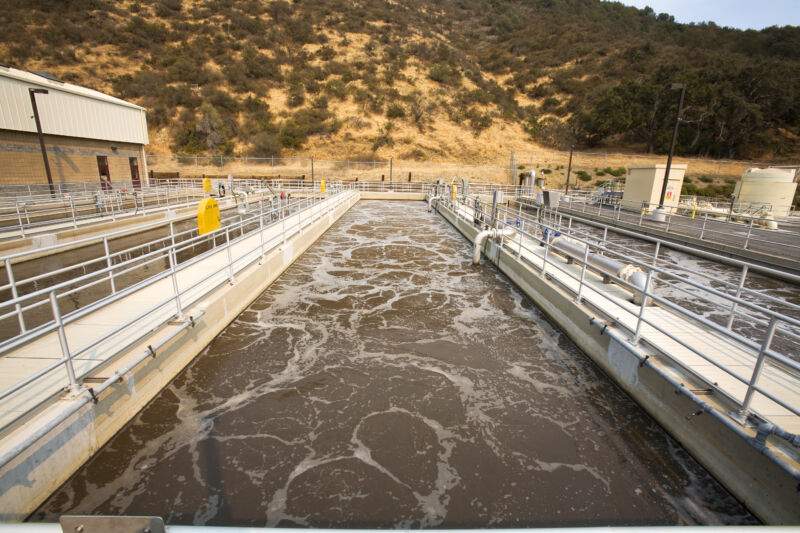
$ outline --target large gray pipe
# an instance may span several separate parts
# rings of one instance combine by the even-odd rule
[[[513,237],[516,233],[515,229],[507,226],[500,229],[488,229],[480,232],[475,238],[473,256],[473,264],[477,266],[480,262],[481,251],[484,241],[489,237],[493,238],[502,237]]]
[[[604,273],[610,274],[628,283],[634,287],[634,303],[640,304],[644,293],[647,280],[647,275],[639,267],[589,251],[586,262]],[[586,245],[573,241],[565,236],[558,236],[550,241],[551,246],[562,251],[570,254],[582,260],[586,251]]]

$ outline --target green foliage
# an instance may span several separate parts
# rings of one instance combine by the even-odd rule
[[[405,117],[406,113],[404,108],[401,104],[397,103],[393,103],[387,107],[386,116],[391,119],[394,118],[401,118]]]
[[[549,168],[545,168],[541,170],[541,173],[547,175],[552,173],[552,170]]]
[[[460,83],[461,77],[457,70],[454,69],[446,63],[436,63],[429,69],[428,77],[433,80],[444,85],[455,85]]]
[[[618,178],[624,175],[626,175],[627,171],[625,167],[619,167],[615,169],[613,169],[610,167],[605,167],[603,170],[604,173]]]
[[[729,198],[733,192],[736,184],[712,185],[707,185],[704,187],[699,187],[695,184],[684,181],[681,191],[681,195],[692,195],[713,198]]]
[[[576,173],[577,179],[581,181],[586,182],[591,181],[592,177],[589,173],[583,170],[577,170]]]
[[[714,181],[713,178],[705,176],[700,176],[699,179],[701,182],[706,183],[711,183]]]

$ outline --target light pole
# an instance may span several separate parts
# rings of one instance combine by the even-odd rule
[[[574,146],[574,142],[570,147],[570,152],[567,172],[565,188],[565,195],[567,195],[569,191],[569,185],[571,170],[573,156]]]
[[[567,172],[565,188],[565,195],[567,195],[569,191],[569,185],[574,148],[576,143],[576,128],[572,126],[571,131],[571,139],[570,152]]]
[[[45,89],[39,89],[29,88],[29,93],[33,110],[35,123],[39,140],[45,168],[46,175],[50,189],[51,196],[55,196],[55,192],[45,144],[35,97],[36,94],[49,94],[49,91]]]
[[[661,221],[665,221],[664,205],[673,156],[678,134],[679,126],[682,120],[681,115],[686,89],[685,84],[677,83],[673,83],[670,87],[671,90],[681,90],[674,129],[667,162],[663,184],[658,207],[653,214],[653,219]]]

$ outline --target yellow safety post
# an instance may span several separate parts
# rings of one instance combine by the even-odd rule
[[[204,178],[202,182],[203,188],[205,192],[208,192],[212,190],[211,181],[208,177]]]
[[[696,208],[696,206],[693,206],[693,209],[691,217],[693,219],[695,218]]]
[[[643,206],[642,211],[642,215],[645,215],[646,211],[646,207]]]
[[[321,180],[320,183],[320,191],[321,193],[325,193],[326,189],[326,180]]]
[[[198,226],[198,232],[201,235],[217,230],[221,227],[219,207],[215,199],[210,198],[199,201],[197,210]]]
[[[457,198],[457,185],[453,185],[452,188],[452,199],[454,202]]]

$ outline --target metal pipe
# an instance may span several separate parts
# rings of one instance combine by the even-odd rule
[[[574,242],[570,238],[563,236],[557,236],[551,240],[552,246],[567,254],[573,259],[586,258],[587,263],[595,267],[605,273],[610,274],[628,283],[634,287],[634,303],[640,304],[644,294],[648,276],[637,266],[629,264],[595,253],[590,253],[589,248],[586,244]]]
[[[507,226],[499,229],[494,228],[482,231],[476,236],[474,244],[473,255],[473,264],[476,265],[480,264],[481,251],[483,244],[487,237],[491,237],[492,239],[500,237],[513,237],[516,233],[516,229]]]

